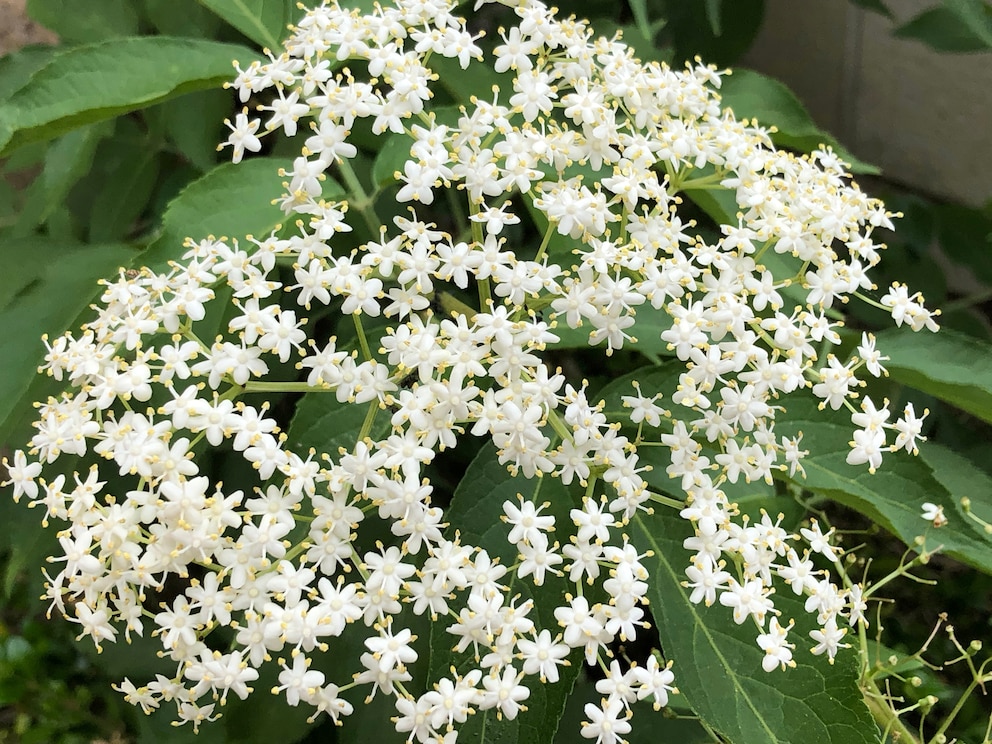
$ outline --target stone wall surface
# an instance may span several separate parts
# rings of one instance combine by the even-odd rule
[[[949,54],[936,52],[918,41],[893,37],[892,28],[936,4],[937,0],[887,0],[894,20],[861,9],[846,0],[766,0],[766,16],[757,41],[743,64],[778,78],[797,93],[820,126],[837,136],[859,157],[881,167],[886,178],[934,196],[978,206],[992,200],[992,54]]]
[[[9,53],[29,44],[42,43],[53,43],[57,40],[54,34],[30,21],[25,12],[25,0],[0,0],[0,56]]]

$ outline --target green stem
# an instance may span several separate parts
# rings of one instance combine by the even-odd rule
[[[542,242],[534,259],[535,262],[539,263],[543,259],[551,238],[555,231],[555,227],[553,223],[549,221],[549,223],[544,235]]]
[[[338,164],[340,173],[344,179],[348,189],[356,198],[349,203],[359,211],[372,234],[379,235],[381,223],[375,214],[372,201],[346,158],[342,158]]]
[[[477,284],[480,303],[480,311],[486,311],[491,301],[491,286],[489,278],[481,279]]]
[[[685,508],[685,503],[676,499],[653,492],[649,491],[649,498],[652,502],[664,505],[676,509],[681,510]]]
[[[352,315],[360,346],[364,356],[367,361],[372,361],[373,357],[366,337],[359,312]]]
[[[459,315],[463,315],[470,319],[478,312],[475,309],[464,303],[452,294],[447,292],[439,292],[436,296],[437,301],[441,308],[450,314]]]
[[[941,308],[942,314],[949,314],[958,310],[966,309],[978,304],[982,304],[992,299],[992,287],[958,299],[948,303]]]
[[[883,731],[891,731],[898,736],[896,740],[902,744],[921,744],[917,735],[902,722],[894,710],[884,700],[881,692],[874,682],[869,682],[865,691],[864,700],[875,721]]]
[[[696,189],[701,189],[710,187],[714,184],[719,184],[726,177],[726,173],[717,172],[712,174],[682,181],[679,185],[681,190]]]
[[[370,435],[376,415],[379,409],[379,402],[377,399],[372,401],[361,429],[359,433],[357,441],[360,442]]]
[[[267,382],[251,381],[242,386],[238,386],[239,392],[246,394],[250,393],[273,392],[333,392],[335,388],[327,387],[315,387],[306,382]]]
[[[892,308],[884,305],[865,294],[861,292],[856,292],[855,296],[862,301],[869,305],[882,310],[887,313],[892,313]]]

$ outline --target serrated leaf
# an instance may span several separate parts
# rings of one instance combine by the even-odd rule
[[[232,60],[239,59],[244,65],[256,59],[256,55],[242,46],[202,40],[161,37],[139,37],[122,39],[77,47],[55,57],[31,78],[31,85],[20,89],[9,98],[0,114],[0,157],[25,144],[49,139],[86,124],[110,118],[172,98],[186,92],[214,87],[233,77]]]
[[[963,498],[969,498],[971,512],[987,523],[992,523],[992,476],[955,451],[932,442],[928,442],[920,449],[920,457],[930,468],[934,477],[949,493],[951,503],[944,503],[945,513],[948,519],[956,519],[972,524],[961,503]],[[984,538],[987,542],[992,543],[992,534],[976,528],[976,534]]]
[[[517,494],[539,503],[549,500],[550,506],[542,513],[555,515],[559,531],[569,523],[570,495],[560,480],[548,477],[527,479],[521,475],[514,477],[498,462],[495,445],[488,443],[480,451],[467,470],[444,517],[461,535],[463,542],[486,549],[491,557],[499,557],[503,565],[512,565],[517,558],[515,546],[507,542],[508,527],[501,521],[503,501],[517,501]],[[554,684],[542,684],[534,677],[527,677],[524,683],[531,691],[526,703],[528,709],[513,720],[498,720],[494,710],[480,711],[460,727],[459,739],[484,744],[511,742],[518,744],[546,744],[554,739],[567,699],[580,668],[578,657],[573,653],[570,666],[559,667],[560,681]],[[529,579],[519,581],[509,574],[502,580],[510,586],[509,597],[518,594],[535,599],[532,615],[539,628],[557,628],[553,612],[570,586],[564,578],[548,574],[544,586],[533,588]],[[446,622],[432,624],[431,645],[431,676],[443,674],[463,656],[453,654],[454,637],[445,632]],[[556,534],[555,539],[562,540],[564,535]]]
[[[941,52],[962,53],[985,52],[992,48],[992,14],[984,0],[945,0],[941,5],[926,10],[895,30],[894,35],[898,37],[916,39]]]
[[[992,356],[992,345],[983,343],[972,337],[945,329],[935,334],[926,331],[914,334],[908,327],[885,332],[878,335],[878,348],[891,359],[883,363],[892,379],[936,397],[988,422],[992,422],[992,367],[988,364]]]
[[[498,73],[487,65],[474,65],[469,69],[463,69],[456,59],[445,58],[435,55],[429,62],[429,66],[439,77],[434,86],[442,86],[453,96],[456,105],[468,105],[472,95],[485,99],[490,98],[494,85],[502,90],[511,90],[514,73],[510,70],[503,73]]]
[[[409,137],[393,134],[387,138],[378,151],[373,165],[372,176],[376,189],[380,189],[389,184],[396,182],[395,173],[402,172],[405,162],[410,159],[410,148],[412,141]]]
[[[412,138],[404,134],[386,133],[376,138],[375,144],[376,150],[375,159],[372,170],[372,179],[376,190],[381,190],[386,186],[396,182],[395,173],[402,173],[406,162],[411,159],[410,149],[414,142]],[[452,127],[456,127],[461,114],[460,108],[452,106],[444,106],[430,109],[437,124]]]
[[[639,383],[643,395],[649,397],[658,393],[662,394],[656,402],[664,408],[673,409],[672,413],[677,416],[683,410],[691,417],[694,412],[671,405],[670,395],[675,390],[680,373],[685,372],[685,365],[681,362],[672,360],[665,364],[645,366],[612,380],[593,396],[594,402],[603,402],[603,412],[610,421],[627,421],[630,411],[622,405],[622,397],[635,394],[634,381]]]
[[[224,139],[224,119],[230,108],[230,97],[225,91],[219,89],[196,92],[161,105],[160,112],[165,133],[186,159],[202,172],[210,170],[217,162],[218,154],[216,150],[217,143]]]
[[[305,394],[298,404],[288,432],[287,446],[298,452],[305,452],[313,448],[320,454],[325,453],[336,459],[340,447],[352,452],[358,440],[358,435],[369,411],[369,404],[338,403],[334,392],[313,392]],[[390,430],[389,413],[380,411],[369,435],[372,439],[377,440],[387,435]]]
[[[32,19],[58,34],[62,41],[72,43],[87,43],[136,34],[139,29],[139,17],[131,0],[62,0],[27,0],[27,10]]]
[[[685,371],[685,364],[674,360],[665,364],[641,368],[613,380],[593,396],[593,400],[604,402],[603,412],[611,422],[618,422],[633,435],[637,427],[629,421],[630,409],[622,406],[622,397],[635,393],[633,382],[639,383],[642,394],[649,397],[657,393],[663,393],[657,404],[669,410],[676,419],[690,420],[697,417],[694,411],[671,403],[668,398],[677,388],[679,375]],[[738,505],[740,512],[758,520],[762,509],[772,515],[783,514],[787,525],[796,524],[803,516],[801,508],[792,497],[777,494],[774,487],[762,480],[749,483],[741,478],[735,483],[725,482],[720,486],[730,501]],[[677,480],[669,477],[665,471],[671,460],[669,450],[665,447],[643,445],[638,448],[639,465],[652,468],[641,473],[646,482],[653,490],[682,499],[686,497]],[[704,454],[712,460],[717,451],[710,446],[704,446]],[[645,429],[645,439],[651,441],[650,429]]]
[[[204,6],[249,38],[264,48],[277,52],[281,48],[282,40],[287,36],[287,28],[296,13],[296,2],[292,0],[197,0]]]
[[[923,502],[950,505],[952,497],[923,460],[903,452],[885,454],[880,469],[871,475],[865,466],[848,466],[846,459],[854,426],[844,413],[818,409],[816,401],[809,397],[792,394],[785,403],[787,411],[776,416],[776,434],[791,437],[803,432],[802,447],[810,452],[802,461],[807,476],[792,479],[798,484],[857,510],[910,546],[918,536],[925,536],[928,551],[942,546],[941,552],[982,571],[992,574],[992,547],[985,536],[963,519],[952,520],[947,526],[935,530],[921,516]]]
[[[106,163],[105,178],[101,179],[100,188],[93,202],[89,218],[89,241],[96,243],[126,239],[129,235],[134,222],[142,212],[150,199],[158,177],[160,164],[157,150],[153,148],[144,136],[130,138],[118,137],[107,143],[113,147],[111,159]]]
[[[189,0],[179,3],[174,0],[144,0],[144,15],[160,34],[171,36],[214,37],[218,28],[222,25],[222,20],[215,14]]]
[[[12,237],[25,237],[34,232],[38,225],[42,224],[61,206],[72,187],[90,170],[99,144],[114,129],[108,122],[102,122],[74,130],[53,142],[45,154],[43,170],[39,177],[29,187],[24,203],[11,232]]]
[[[652,550],[655,555],[642,559],[650,574],[648,596],[665,655],[674,662],[675,683],[701,720],[734,744],[814,742],[821,744],[868,744],[879,741],[877,730],[857,685],[857,660],[854,652],[840,653],[834,666],[810,654],[806,631],[812,624],[800,601],[784,594],[775,594],[775,602],[785,617],[795,617],[797,626],[789,638],[797,644],[794,669],[764,673],[760,665],[764,654],[754,641],[759,631],[752,622],[736,625],[728,608],[690,604],[685,587],[680,586],[689,557],[681,542],[692,533],[686,521],[660,512],[650,515],[638,514],[633,521],[631,539],[639,550]]]
[[[9,255],[31,256],[34,251],[58,257],[45,264],[37,279],[29,288],[0,311],[0,319],[4,332],[0,338],[0,357],[3,361],[3,373],[0,377],[0,431],[5,431],[10,417],[23,405],[29,406],[30,402],[21,400],[34,379],[46,351],[40,337],[45,333],[56,335],[67,329],[88,306],[98,292],[97,280],[114,274],[119,266],[128,265],[137,254],[132,248],[119,245],[53,245],[39,238],[28,238],[3,246]]]
[[[821,144],[831,146],[843,160],[849,163],[853,172],[858,173],[876,174],[880,172],[877,168],[856,158],[833,137],[817,127],[803,105],[787,87],[778,81],[751,70],[738,68],[723,78],[720,93],[723,105],[731,108],[738,119],[755,118],[763,125],[776,127],[778,131],[772,135],[773,141],[778,145],[804,152],[813,152]]]
[[[763,20],[765,0],[720,0],[719,34],[715,29],[709,7],[717,3],[710,0],[701,2],[659,3],[664,10],[659,9],[666,17],[665,40],[675,47],[675,62],[690,61],[699,56],[708,63],[721,67],[736,66],[741,56],[752,46]]]
[[[283,193],[282,179],[278,174],[280,168],[291,168],[291,161],[277,158],[254,158],[238,164],[227,163],[219,165],[186,187],[168,206],[163,216],[163,228],[161,234],[149,247],[143,256],[144,263],[154,268],[176,259],[184,253],[183,243],[188,236],[199,241],[210,235],[242,238],[247,235],[264,237],[286,217],[279,207],[271,203]]]
[[[58,47],[41,45],[27,47],[6,55],[0,58],[0,101],[3,101],[26,84],[33,74],[49,63],[54,56],[64,50]]]
[[[638,701],[631,706],[632,716],[632,731],[624,737],[629,744],[665,744],[669,742],[680,744],[714,744],[713,738],[698,721],[688,717],[676,718],[667,716],[665,711],[655,711],[649,701]],[[583,674],[576,683],[571,694],[554,744],[575,744],[580,740],[577,736],[581,730],[581,721],[585,719],[584,706],[590,703],[599,705],[604,696],[595,689],[595,682]],[[684,702],[679,695],[670,694],[669,710],[673,710],[677,701]]]
[[[664,309],[655,309],[648,303],[636,307],[635,323],[624,331],[637,340],[636,344],[625,340],[623,348],[633,350],[652,357],[659,356],[670,356],[674,353],[668,349],[668,342],[661,339],[661,334],[672,327],[673,319]],[[561,339],[553,345],[558,349],[586,348],[590,346],[589,337],[594,328],[588,320],[583,320],[582,326],[574,329],[565,324],[561,317],[553,332]],[[604,338],[595,348],[606,349],[606,342]]]

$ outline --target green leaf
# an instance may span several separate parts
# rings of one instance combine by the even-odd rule
[[[25,85],[34,73],[49,63],[54,56],[63,50],[53,46],[30,46],[4,56],[0,60],[0,101],[4,100]]]
[[[964,498],[969,499],[971,512],[986,523],[992,523],[992,477],[965,457],[951,449],[929,441],[920,449],[920,457],[931,469],[933,476],[949,493],[952,504],[943,503],[947,519],[957,519],[976,527],[976,533],[992,544],[992,533],[986,532],[970,520],[961,503]]]
[[[296,15],[296,2],[292,0],[197,0],[204,6],[249,38],[263,47],[276,52],[281,48],[282,41],[287,35],[287,27]]]
[[[771,138],[778,145],[803,152],[812,152],[821,144],[831,146],[843,160],[851,164],[852,171],[859,173],[878,174],[878,169],[856,158],[832,136],[818,128],[796,96],[782,83],[751,70],[735,69],[732,74],[723,78],[720,93],[723,105],[731,108],[738,119],[755,118],[764,126],[775,126],[778,130]]]
[[[840,652],[834,665],[809,653],[808,629],[814,628],[812,618],[804,611],[801,601],[787,594],[775,594],[775,603],[785,616],[797,619],[791,638],[797,645],[794,669],[765,673],[760,666],[764,655],[755,642],[758,632],[752,621],[738,626],[727,608],[716,606],[708,608],[690,603],[682,583],[689,556],[681,542],[692,533],[690,525],[681,519],[658,512],[652,515],[637,514],[632,524],[632,542],[641,550],[651,549],[654,554],[643,561],[650,574],[648,595],[662,646],[674,665],[675,683],[701,720],[734,744],[814,742],[818,744],[866,744],[879,741],[876,727],[859,691],[855,652]]]
[[[502,90],[512,89],[513,71],[509,70],[501,74],[486,65],[474,65],[469,69],[463,69],[456,59],[443,58],[437,55],[431,58],[428,65],[439,77],[434,86],[442,86],[453,96],[456,105],[468,105],[472,95],[487,99],[491,98],[493,87],[497,86]]]
[[[55,0],[27,0],[27,10],[32,19],[58,34],[63,42],[74,43],[88,43],[102,41],[113,38],[135,35],[139,29],[139,17],[131,0]]]
[[[623,43],[633,50],[636,57],[643,61],[659,61],[669,62],[671,58],[671,47],[663,49],[654,43],[653,39],[657,33],[648,38],[635,23],[620,24],[608,18],[595,18],[595,31],[597,35],[612,38],[617,32],[621,34]],[[653,27],[656,31],[666,23],[665,18],[654,21]]]
[[[340,447],[351,453],[354,449],[371,404],[338,403],[334,392],[313,392],[305,394],[298,404],[288,432],[287,446],[295,451],[304,453],[312,448],[319,454],[327,454],[336,459]],[[375,440],[385,437],[391,429],[389,412],[379,411],[369,436]]]
[[[658,19],[653,22],[651,20],[647,0],[630,0],[629,5],[634,18],[634,24],[640,35],[646,40],[651,41],[659,30],[665,25],[666,21],[664,18]]]
[[[619,422],[633,439],[638,428],[629,421],[630,410],[622,406],[622,397],[634,394],[633,382],[638,382],[643,395],[664,394],[657,402],[672,412],[673,416],[688,421],[697,416],[691,410],[672,404],[668,397],[677,387],[679,375],[685,371],[685,365],[681,362],[673,360],[665,364],[643,367],[611,381],[592,397],[593,402],[603,401],[603,412],[611,422]],[[760,519],[762,509],[773,515],[783,514],[787,527],[798,523],[805,514],[795,500],[786,494],[777,494],[774,487],[763,481],[748,483],[742,478],[736,483],[724,482],[721,487],[730,501],[737,505],[741,513],[750,515],[753,520]],[[651,466],[642,475],[649,486],[656,491],[682,499],[686,497],[677,480],[667,476],[666,467],[671,463],[669,450],[665,447],[641,446],[638,450],[639,465]],[[704,445],[704,454],[712,460],[717,451]]]
[[[223,24],[220,18],[192,0],[144,0],[144,15],[160,34],[171,36],[196,37],[210,38],[216,36],[216,31]]]
[[[992,367],[988,364],[992,356],[992,345],[980,342],[973,337],[945,329],[935,334],[926,331],[915,334],[907,328],[902,328],[878,334],[878,348],[891,359],[883,363],[892,379],[936,397],[988,422],[992,422]]]
[[[673,693],[670,697],[668,709],[656,712],[647,701],[636,702],[631,707],[633,715],[631,720],[632,731],[624,737],[629,744],[665,744],[672,741],[681,744],[714,744],[713,738],[698,721],[688,718],[674,718],[665,714],[674,709],[682,697]],[[581,675],[570,696],[554,744],[577,744],[582,740],[577,736],[581,730],[581,721],[585,719],[584,706],[589,703],[600,705],[603,695],[595,689],[595,682],[586,675]]]
[[[955,204],[932,205],[933,212],[936,218],[936,225],[942,251],[956,263],[966,266],[982,282],[992,285],[992,215],[987,214],[982,210]],[[902,228],[902,220],[900,220],[900,232]]]
[[[89,242],[98,243],[125,239],[130,235],[134,222],[142,213],[150,198],[158,177],[160,163],[158,149],[151,138],[129,119],[119,119],[114,138],[105,141],[100,150],[102,161],[97,163],[99,177],[96,181],[97,188],[87,223],[89,227]]]
[[[895,30],[894,34],[898,37],[918,40],[941,52],[961,53],[984,52],[992,48],[992,11],[984,0],[944,0],[942,5],[928,9]]]
[[[718,37],[722,35],[722,0],[705,0],[706,15],[712,31],[714,35]]]
[[[646,303],[636,308],[635,323],[624,331],[638,340],[636,344],[626,341],[623,348],[634,350],[653,357],[659,355],[670,356],[674,353],[669,351],[667,342],[661,339],[661,334],[672,327],[673,321],[671,317],[663,308],[656,309]],[[573,329],[566,325],[563,319],[558,319],[558,325],[553,331],[561,340],[553,345],[559,349],[584,348],[589,347],[589,336],[595,330],[588,320],[584,320],[581,327]],[[603,340],[595,348],[605,350],[607,341]]]
[[[97,245],[87,246],[53,245],[37,238],[11,242],[4,246],[7,255],[33,256],[32,260],[38,260],[38,254],[57,256],[57,260],[45,261],[38,278],[31,286],[0,311],[0,324],[4,329],[0,342],[0,357],[3,361],[3,373],[0,377],[0,431],[5,431],[13,413],[19,409],[22,397],[38,374],[37,368],[46,353],[40,337],[45,333],[55,335],[65,331],[89,305],[99,290],[96,280],[112,275],[118,267],[128,265],[136,254],[133,249],[118,245]]]
[[[53,142],[46,152],[42,173],[29,187],[25,201],[12,232],[13,237],[25,237],[33,233],[38,226],[46,222],[49,218],[64,202],[70,190],[91,168],[99,143],[114,130],[108,122],[102,122],[74,130]]]
[[[410,149],[413,142],[408,136],[393,134],[387,138],[378,151],[373,165],[372,174],[373,182],[376,189],[380,190],[388,185],[396,182],[395,174],[398,172],[402,173],[404,164],[411,158]]]
[[[943,545],[941,552],[987,573],[992,573],[992,547],[985,536],[963,519],[956,519],[938,530],[931,527],[921,516],[923,502],[950,505],[952,497],[923,460],[903,452],[885,453],[882,465],[875,474],[870,474],[865,466],[852,466],[845,463],[854,426],[844,413],[818,409],[815,399],[792,394],[787,404],[787,411],[776,418],[776,434],[789,437],[803,433],[802,447],[811,452],[802,461],[807,476],[792,479],[798,484],[857,510],[910,546],[918,536],[925,536],[925,546],[929,551]]]
[[[217,164],[217,143],[224,139],[224,117],[229,114],[231,106],[230,96],[222,89],[195,92],[162,104],[159,109],[166,135],[176,146],[185,158],[201,172],[206,172]]]
[[[185,252],[183,244],[188,236],[198,241],[210,235],[242,238],[247,235],[265,236],[284,219],[285,214],[272,202],[283,194],[282,178],[278,175],[280,168],[291,168],[291,160],[272,158],[254,158],[238,164],[226,163],[216,167],[189,185],[170,203],[163,216],[163,228],[161,234],[149,247],[141,259],[152,268],[161,267],[171,260],[175,260]]]
[[[201,40],[160,37],[141,37],[115,40],[75,48],[55,57],[31,78],[31,85],[20,89],[9,98],[0,114],[0,157],[28,143],[49,139],[89,123],[115,117],[133,110],[149,106],[191,91],[215,87],[233,77],[232,60],[238,59],[245,64],[255,59],[255,54],[241,46]]]
[[[736,66],[741,56],[751,47],[762,24],[765,0],[698,0],[694,2],[662,2],[667,22],[663,38],[675,48],[675,60],[677,66],[698,56],[708,63],[721,67]],[[718,20],[715,24],[714,6],[719,6]]]
[[[549,508],[542,513],[555,514],[558,531],[552,536],[559,541],[567,539],[561,530],[571,523],[568,515],[572,502],[567,490],[560,480],[548,477],[528,479],[520,475],[514,477],[498,461],[495,446],[490,442],[482,448],[467,470],[446,513],[446,520],[460,532],[463,542],[486,549],[492,557],[499,557],[502,565],[511,566],[517,558],[515,547],[507,541],[508,527],[501,521],[503,501],[510,500],[516,502],[518,494],[537,503],[550,502]],[[533,677],[524,682],[531,691],[526,703],[528,709],[513,720],[498,720],[494,710],[479,711],[460,728],[459,739],[482,744],[493,742],[515,742],[519,744],[546,744],[553,740],[580,667],[579,657],[573,653],[570,666],[560,667],[560,681],[554,684],[541,684]],[[543,586],[532,592],[529,579],[519,580],[509,573],[502,581],[510,586],[509,597],[518,594],[535,599],[532,615],[540,628],[556,628],[557,624],[553,611],[569,588],[569,583],[562,577],[548,575]],[[454,637],[444,631],[449,622],[442,621],[432,625],[431,644],[431,675],[446,674],[449,667],[458,664],[460,656],[453,654]]]

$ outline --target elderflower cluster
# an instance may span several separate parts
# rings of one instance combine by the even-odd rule
[[[896,424],[867,397],[856,408],[861,370],[880,376],[884,360],[869,333],[850,358],[829,352],[841,343],[835,304],[875,288],[868,276],[883,248],[872,235],[894,216],[848,181],[843,162],[827,148],[805,157],[774,149],[767,132],[720,107],[720,71],[698,64],[680,71],[636,59],[632,49],[532,0],[486,7],[510,22],[488,48],[446,0],[398,0],[364,15],[329,2],[307,11],[278,57],[240,69],[234,84],[242,102],[257,101],[228,124],[235,163],[277,131],[303,140],[280,203],[292,226],[249,241],[198,238],[167,271],[121,272],[82,331],[50,340],[43,371],[66,384],[66,392],[41,404],[31,447],[9,463],[9,484],[64,527],[46,593],[52,604],[99,645],[135,635],[155,636],[176,673],[120,686],[129,701],[148,711],[173,701],[180,722],[213,720],[228,696],[248,697],[263,665],[279,666],[277,695],[339,721],[353,711],[343,693],[353,687],[395,699],[395,727],[412,741],[451,741],[474,710],[521,715],[534,684],[555,683],[570,657],[608,668],[580,733],[600,744],[623,740],[634,700],[666,705],[675,675],[655,654],[633,663],[612,658],[616,640],[635,639],[646,628],[647,554],[623,530],[643,509],[674,507],[691,524],[685,586],[691,599],[754,625],[766,672],[792,665],[794,645],[772,597],[777,582],[801,597],[818,622],[813,653],[835,656],[849,627],[864,621],[861,587],[839,588],[813,560],[839,557],[817,522],[793,535],[767,514],[753,522],[741,517],[722,485],[802,474],[801,438],[779,437],[774,428],[791,395],[813,395],[831,409],[850,408],[856,429],[848,462],[878,468],[886,448],[915,451],[922,424],[910,405]],[[503,504],[505,537],[518,556],[512,566],[460,538],[423,474],[435,457],[467,436],[490,438],[502,465],[525,478],[556,478],[577,493],[567,521],[523,496]],[[653,334],[682,366],[674,390],[630,390],[622,417],[546,360],[566,329],[588,329],[587,344],[611,354]],[[295,451],[284,432],[285,415],[259,400],[302,391],[368,411],[355,443],[336,452]],[[391,198],[410,209],[383,221],[352,163],[358,130],[408,145]],[[469,662],[426,685],[409,672],[424,648],[405,624],[410,612],[444,622],[453,649]],[[740,212],[708,239],[680,216],[681,191],[729,189]],[[500,81],[459,108],[432,110],[435,97],[446,97],[436,61]],[[895,284],[879,303],[914,330],[937,327],[920,297]],[[224,451],[252,488],[230,489],[201,465],[205,446]],[[329,668],[338,638],[350,627],[361,627],[364,650],[355,669]],[[332,312],[354,320],[355,343],[340,342],[319,323]],[[638,452],[647,445],[665,451],[667,479],[651,478]],[[446,191],[461,200],[469,215],[463,232],[448,227]],[[524,220],[544,233],[529,247],[507,239]],[[370,516],[388,527],[390,543],[362,541]],[[551,627],[541,626],[533,597],[556,603]],[[350,200],[324,198],[329,175],[345,182]]]

